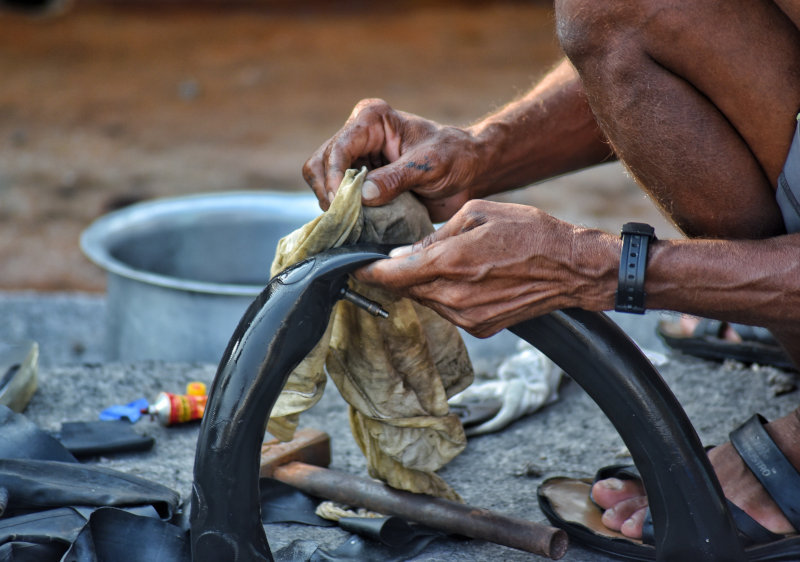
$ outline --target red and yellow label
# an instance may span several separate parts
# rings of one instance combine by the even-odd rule
[[[166,393],[169,399],[170,405],[170,411],[168,425],[182,423],[202,418],[207,401],[207,395],[179,395]]]

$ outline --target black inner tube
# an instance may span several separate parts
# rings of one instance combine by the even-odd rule
[[[195,461],[191,519],[192,560],[198,562],[273,560],[260,517],[258,480],[261,444],[272,407],[291,371],[314,347],[326,329],[332,309],[351,271],[369,262],[386,257],[384,248],[361,246],[327,251],[296,265],[275,277],[248,309],[234,333],[220,363],[200,429]],[[508,329],[538,348],[581,385],[608,417],[629,449],[647,490],[654,519],[657,560],[746,560],[718,482],[695,431],[673,394],[635,344],[606,315],[579,310],[564,310],[523,322]]]

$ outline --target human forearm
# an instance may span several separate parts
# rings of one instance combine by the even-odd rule
[[[370,206],[383,205],[404,191],[413,191],[427,207],[433,221],[448,220],[466,201],[522,186],[612,159],[612,152],[596,123],[583,93],[580,81],[574,69],[566,60],[544,78],[531,92],[472,126],[464,128],[443,125],[393,108],[381,99],[365,99],[358,103],[342,128],[316,151],[303,167],[303,176],[316,194],[322,208],[327,209],[347,168],[366,166],[369,170],[363,189],[363,203]]]
[[[800,324],[800,233],[761,240],[686,240],[660,241],[653,245],[647,269],[646,291],[648,308],[672,310],[720,319],[766,326],[783,323]]]
[[[645,280],[646,305],[648,309],[673,311],[722,320],[762,326],[793,324],[800,326],[800,233],[759,240],[684,239],[656,241],[650,246]],[[594,280],[591,287],[584,287],[577,291],[578,300],[572,305],[589,310],[609,310],[614,308],[614,296],[618,281],[617,270],[621,245],[619,238],[592,229],[576,229],[571,261],[588,273],[583,276]],[[602,265],[614,263],[611,269]]]
[[[569,62],[565,61],[560,64],[526,95],[473,125],[467,130],[475,137],[481,157],[482,168],[475,176],[470,196],[477,198],[526,185],[564,173],[584,168],[613,158],[613,153],[597,124],[584,96],[578,75]]]
[[[359,271],[359,280],[385,287],[424,303],[452,322],[480,337],[488,336],[519,321],[564,308],[580,308],[592,311],[613,310],[622,242],[618,236],[603,231],[575,226],[550,216],[535,207],[474,200],[464,205],[451,220],[420,242],[392,254],[392,259],[380,260]],[[645,280],[646,308],[674,311],[769,327],[800,365],[800,233],[762,240],[658,240],[651,247]]]

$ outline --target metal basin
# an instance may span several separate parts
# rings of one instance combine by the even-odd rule
[[[230,192],[154,200],[130,206],[97,219],[81,235],[81,248],[88,258],[107,272],[107,319],[106,350],[108,359],[122,361],[153,360],[218,362],[233,331],[248,305],[269,281],[269,270],[278,240],[321,213],[313,195],[270,192]]]

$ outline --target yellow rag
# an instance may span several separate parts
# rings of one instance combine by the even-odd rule
[[[466,438],[458,417],[450,412],[447,399],[467,387],[473,380],[472,366],[458,330],[431,310],[408,299],[402,299],[386,291],[351,280],[351,288],[380,304],[389,312],[389,319],[377,318],[343,300],[336,304],[326,333],[315,348],[290,376],[272,412],[267,429],[280,440],[290,441],[297,426],[300,413],[313,406],[322,396],[326,381],[325,369],[349,405],[351,430],[367,460],[369,474],[396,488],[458,500],[458,494],[436,472],[465,448]],[[413,195],[406,193],[382,207],[361,207],[361,190],[366,170],[348,170],[328,211],[281,240],[271,270],[272,275],[301,260],[332,247],[360,242],[409,243],[417,241],[434,230],[426,210]]]

